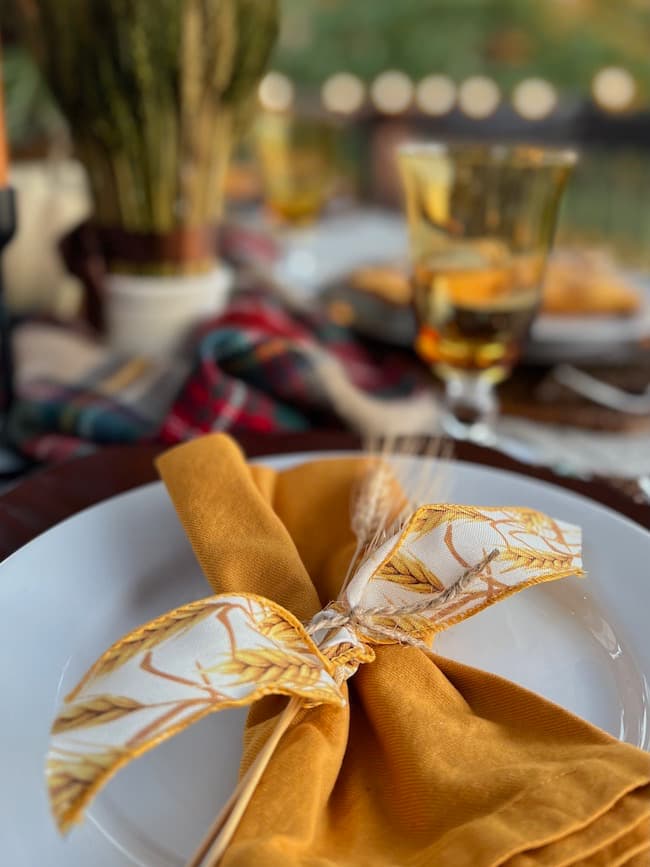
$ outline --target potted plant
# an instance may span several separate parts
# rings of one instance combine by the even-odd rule
[[[233,147],[252,112],[256,88],[269,56],[277,32],[277,0],[95,0],[19,0],[29,37],[55,97],[67,119],[77,155],[87,170],[94,203],[93,230],[107,270],[104,304],[109,340],[117,350],[157,354],[173,352],[196,320],[217,309],[226,295],[227,273],[217,260],[216,234],[222,210],[225,173]]]

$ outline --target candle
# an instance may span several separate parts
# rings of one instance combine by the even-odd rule
[[[2,50],[0,44],[0,189],[4,187],[8,186],[8,166],[9,158],[4,116],[4,89],[2,71]]]

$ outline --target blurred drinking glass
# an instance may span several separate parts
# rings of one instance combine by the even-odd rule
[[[498,409],[494,386],[507,377],[515,364],[540,303],[544,267],[554,233],[558,207],[577,155],[571,150],[552,150],[526,146],[432,143],[403,145],[397,153],[404,189],[412,259],[413,298],[419,326],[416,348],[419,354],[446,383],[444,426],[450,435],[489,443]]]
[[[271,213],[281,221],[292,224],[312,223],[320,214],[332,193],[335,178],[336,148],[335,126],[323,120],[296,116],[286,113],[268,113],[260,116],[255,126],[254,137],[256,153],[261,170],[264,193],[267,206]]]

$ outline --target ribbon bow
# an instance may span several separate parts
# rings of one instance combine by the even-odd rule
[[[438,505],[417,508],[403,526],[361,562],[339,599],[322,609],[304,626],[287,610],[268,599],[248,593],[216,595],[184,605],[127,634],[104,653],[66,699],[54,723],[47,761],[47,778],[51,808],[61,832],[79,820],[92,798],[122,766],[210,713],[234,706],[248,705],[270,693],[298,697],[306,706],[347,704],[343,682],[355,673],[359,665],[375,659],[374,645],[403,643],[428,648],[436,633],[530,585],[581,573],[581,530],[529,509]]]

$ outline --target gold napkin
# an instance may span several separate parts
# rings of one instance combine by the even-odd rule
[[[549,702],[505,680],[415,648],[379,646],[373,663],[363,665],[349,683],[349,707],[326,705],[302,711],[279,744],[222,863],[227,867],[292,867],[447,865],[474,867],[546,865],[640,865],[650,863],[650,755],[620,742]],[[216,434],[172,450],[159,458],[158,467],[206,576],[216,593],[249,592],[270,598],[306,621],[337,594],[354,546],[349,524],[350,492],[359,470],[357,459],[313,462],[281,473],[260,467],[249,467],[233,441]],[[268,737],[286,700],[269,696],[253,706],[247,723],[242,768],[247,769]]]

